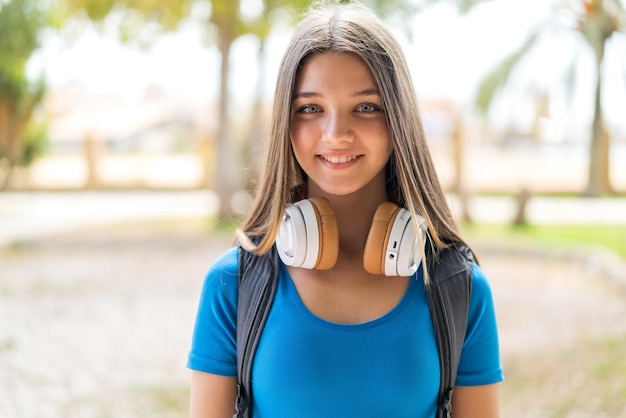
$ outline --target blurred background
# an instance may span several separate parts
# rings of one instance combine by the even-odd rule
[[[197,302],[205,272],[216,256],[233,244],[233,229],[248,206],[262,162],[277,68],[296,21],[311,2],[304,0],[0,0],[0,417],[186,417],[189,373],[185,368]],[[502,387],[502,417],[626,417],[626,107],[626,2],[622,0],[372,0],[364,2],[380,12],[402,44],[411,70],[435,164],[463,232],[476,249],[493,287],[500,329],[501,352],[507,380]]]

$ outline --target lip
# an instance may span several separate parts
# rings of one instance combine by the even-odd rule
[[[350,154],[345,154],[341,155],[335,154],[320,154],[316,157],[326,166],[332,168],[346,168],[351,166],[355,164],[362,158],[362,155]]]

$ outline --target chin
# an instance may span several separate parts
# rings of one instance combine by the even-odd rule
[[[331,186],[326,187],[319,187],[318,189],[323,193],[328,195],[339,196],[350,196],[364,191],[364,187],[353,187]]]
[[[309,177],[308,181],[309,189],[309,194],[315,194],[319,193],[328,195],[339,196],[348,196],[360,193],[365,193],[368,195],[376,195],[379,193],[386,195],[386,188],[383,176],[382,182],[376,177],[368,181],[363,181],[366,179],[356,179],[341,181],[334,180],[317,182]]]
[[[319,188],[317,189],[313,189],[317,191],[317,194],[320,194],[328,196],[344,196],[349,195],[352,193],[346,191],[334,188]],[[309,190],[309,193],[311,193],[311,190]]]

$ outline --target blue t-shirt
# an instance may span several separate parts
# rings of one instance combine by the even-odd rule
[[[435,415],[440,376],[439,360],[432,322],[420,269],[411,281],[404,297],[394,309],[382,317],[367,323],[351,325],[330,323],[312,314],[302,302],[286,269],[282,264],[277,293],[254,360],[252,373],[253,413],[254,418],[285,416],[292,418],[307,417],[323,417],[327,418],[399,416],[423,418]],[[237,253],[234,247],[221,256],[210,269],[203,287],[188,364],[190,369],[230,377],[236,377]],[[495,314],[490,287],[481,269],[474,264],[472,294],[466,336],[456,381],[457,386],[475,386],[496,383],[503,379],[499,356]]]

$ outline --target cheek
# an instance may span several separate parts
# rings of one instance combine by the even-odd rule
[[[390,137],[388,129],[386,123],[380,123],[370,127],[369,132],[373,137],[378,139],[377,146],[381,152],[390,155],[392,150],[392,146]]]
[[[290,128],[290,136],[293,149],[296,154],[314,146],[316,137],[319,137],[319,133],[315,124],[307,123],[302,123],[294,122]]]
[[[306,122],[302,121],[292,121],[290,128],[290,134],[292,141],[296,141],[301,142],[310,141],[315,135],[317,131],[317,127],[315,123]]]
[[[297,162],[302,166],[302,158],[305,153],[307,146],[308,141],[306,140],[307,134],[306,136],[305,130],[301,124],[291,124],[290,131],[290,137],[292,149]]]

